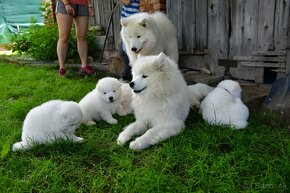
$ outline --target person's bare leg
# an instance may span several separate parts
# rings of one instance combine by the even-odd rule
[[[57,13],[56,17],[58,25],[58,31],[59,37],[57,45],[57,53],[59,64],[59,68],[65,68],[65,62],[68,48],[69,42],[69,37],[72,25],[73,19],[73,17],[72,16],[67,14]]]
[[[88,47],[86,38],[87,36],[89,21],[89,17],[87,16],[77,16],[79,17],[75,17],[74,20],[76,28],[77,46],[79,55],[81,62],[81,67],[85,67],[87,64]]]

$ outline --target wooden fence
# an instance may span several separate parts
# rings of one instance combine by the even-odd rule
[[[182,60],[182,56],[192,56],[192,62],[184,64],[180,62],[180,66],[196,69],[195,67],[199,65],[196,61],[200,62],[200,60],[195,60],[194,56],[198,56],[203,60],[202,65],[209,68],[214,74],[223,75],[225,71],[225,67],[218,65],[220,59],[234,60],[238,60],[238,67],[230,70],[232,76],[240,79],[253,80],[257,82],[264,82],[265,76],[269,70],[274,72],[276,76],[283,75],[290,67],[287,48],[290,48],[287,33],[289,33],[289,10],[290,0],[166,0],[167,14],[176,27],[177,31],[178,44]],[[108,24],[108,19],[114,4],[112,0],[95,0],[96,15],[93,22],[97,25],[101,25],[105,30]],[[120,9],[117,9],[113,18],[113,23],[110,34],[114,39],[115,47],[118,47],[120,35]],[[272,61],[269,57],[276,57]]]

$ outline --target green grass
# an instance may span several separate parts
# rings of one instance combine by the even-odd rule
[[[290,136],[289,131],[279,127],[280,118],[273,115],[250,115],[249,126],[243,130],[233,130],[228,127],[210,126],[204,122],[196,110],[192,110],[186,122],[186,129],[179,135],[143,151],[133,151],[128,148],[128,144],[122,147],[116,144],[117,137],[123,127],[135,120],[133,116],[117,117],[119,124],[112,126],[100,120],[95,126],[82,126],[77,130],[77,134],[86,140],[80,144],[74,144],[70,142],[61,141],[51,145],[40,145],[27,152],[11,152],[11,145],[20,140],[23,120],[30,109],[52,99],[58,99],[79,101],[85,94],[94,88],[97,80],[102,74],[90,78],[72,75],[68,78],[59,78],[55,67],[37,67],[21,66],[0,63],[0,70],[0,187],[0,192],[50,192],[174,192],[290,192]]]

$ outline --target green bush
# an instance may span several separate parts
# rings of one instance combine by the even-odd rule
[[[31,27],[17,34],[11,39],[12,43],[8,48],[14,52],[17,52],[21,54],[26,54],[32,57],[37,60],[53,60],[57,59],[56,49],[58,38],[58,32],[56,24],[50,25],[46,25],[42,26],[32,23]],[[74,59],[78,58],[77,46],[77,42],[75,34],[75,29],[72,29],[70,37],[69,48],[67,55],[67,58]],[[89,30],[87,39],[88,41],[88,49],[94,52],[95,48],[94,40],[96,36],[96,30],[94,29]]]

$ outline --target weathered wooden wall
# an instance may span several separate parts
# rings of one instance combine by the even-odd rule
[[[220,75],[224,75],[224,67],[218,65],[218,59],[232,59],[238,56],[252,56],[253,52],[261,51],[274,52],[286,51],[287,43],[286,43],[288,27],[290,0],[166,0],[166,11],[168,16],[174,24],[177,30],[178,45],[181,54],[202,56],[198,60],[205,60],[201,64],[207,66],[215,74]],[[96,25],[100,25],[106,30],[113,5],[118,0],[94,0],[96,16],[91,20]],[[264,68],[243,67],[239,67],[230,71],[233,76],[241,79],[254,80],[258,73],[263,75]],[[120,7],[115,12],[113,18],[113,24],[109,34],[114,37],[114,44],[117,49],[120,37]],[[193,62],[191,66],[185,66],[194,68],[197,64]]]
[[[232,30],[231,28],[230,47],[229,58],[232,58],[236,56],[251,56],[253,51],[267,51],[271,52],[284,51],[286,50],[286,41],[287,25],[289,14],[289,0],[236,0],[231,2],[231,22]],[[239,67],[236,69],[232,69],[231,72],[235,77],[240,78],[254,80],[257,75],[263,76],[264,68],[243,67]]]
[[[219,67],[217,63],[218,59],[232,59],[236,56],[251,56],[253,51],[273,51],[277,52],[286,50],[286,40],[289,15],[289,0],[198,0],[167,0],[167,14],[176,26],[178,34],[178,43],[181,53],[187,52],[195,54],[200,52],[208,54],[208,64],[211,70],[216,74],[222,75],[224,72],[224,67]],[[239,67],[235,69],[231,69],[231,74],[235,77],[245,79],[253,80],[258,73],[263,73],[263,68]]]
[[[109,19],[113,9],[115,5],[117,5],[118,0],[94,0],[93,3],[94,3],[95,15],[91,20],[91,25],[97,25],[101,26],[105,32],[109,24]],[[120,33],[121,26],[120,25],[120,16],[121,14],[120,3],[117,8],[115,10],[112,16],[112,23],[110,28],[109,29],[109,34],[113,39],[115,45],[115,49],[119,47]]]
[[[208,2],[203,0],[192,0],[194,1],[182,0],[177,1],[171,0],[167,0],[167,14],[170,19],[176,27],[178,39],[178,44],[180,51],[189,53],[193,53],[197,50],[201,52],[207,48],[208,39],[207,32],[208,32],[207,27],[207,7]]]

